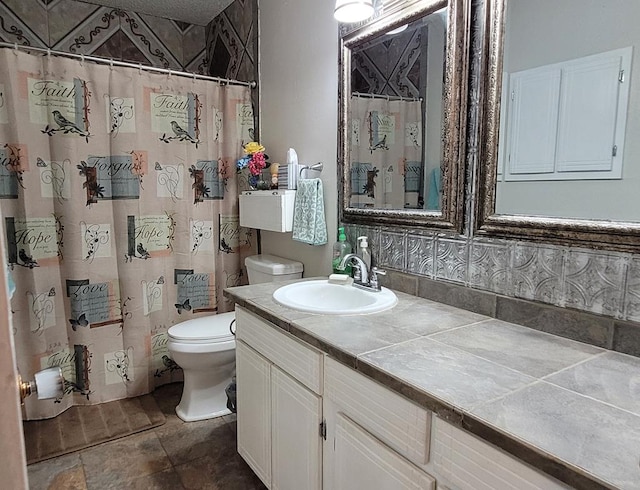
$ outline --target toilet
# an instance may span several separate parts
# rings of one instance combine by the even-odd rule
[[[168,348],[171,359],[183,369],[184,385],[181,399],[175,410],[179,418],[187,422],[202,420],[229,414],[225,389],[230,383],[235,370],[235,339],[231,326],[235,319],[235,311],[221,314],[199,317],[176,324],[168,329]],[[303,263],[272,255],[262,254],[245,258],[245,264],[247,269],[249,284],[256,284],[302,278]]]

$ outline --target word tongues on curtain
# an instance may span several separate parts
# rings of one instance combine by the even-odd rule
[[[0,203],[5,227],[7,260],[17,286],[12,302],[14,330],[19,369],[25,378],[46,367],[61,366],[66,382],[66,395],[56,402],[27,399],[27,418],[52,417],[73,404],[91,404],[148,393],[157,386],[182,376],[166,350],[168,327],[197,315],[228,311],[232,306],[223,299],[222,288],[245,283],[244,257],[254,253],[255,237],[239,225],[235,163],[245,143],[252,140],[253,124],[249,88],[192,79],[3,50],[0,57]]]

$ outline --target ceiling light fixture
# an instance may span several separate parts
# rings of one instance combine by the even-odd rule
[[[372,16],[374,12],[373,0],[336,0],[334,15],[335,19],[342,23],[353,23],[365,20]]]

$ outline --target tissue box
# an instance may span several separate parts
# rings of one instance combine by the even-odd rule
[[[278,232],[288,232],[292,231],[293,218],[293,208],[295,197],[295,190],[279,190],[247,191],[242,192],[239,198],[240,220],[240,226]]]

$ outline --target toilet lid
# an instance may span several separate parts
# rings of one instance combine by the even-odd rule
[[[169,328],[168,333],[169,337],[176,340],[195,341],[201,340],[211,342],[224,342],[235,339],[230,330],[230,324],[235,318],[235,312],[230,312],[216,315],[204,316],[185,321],[175,325]]]

